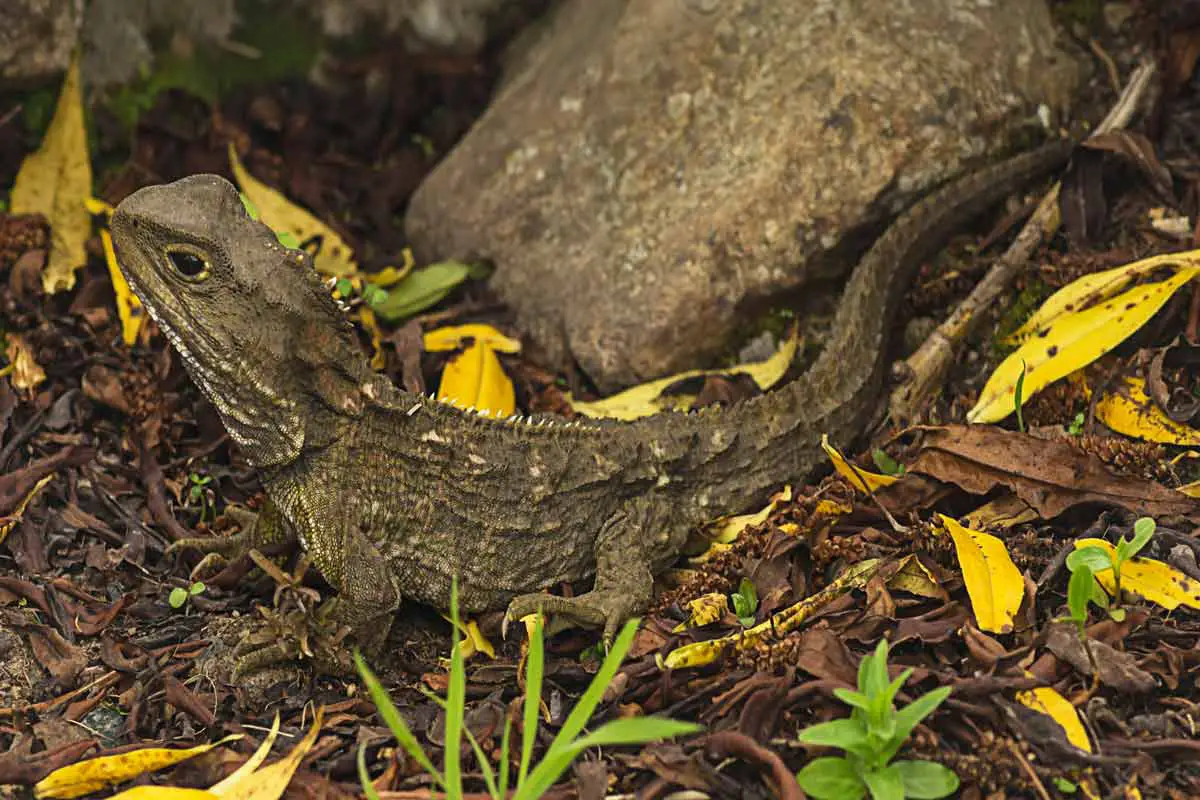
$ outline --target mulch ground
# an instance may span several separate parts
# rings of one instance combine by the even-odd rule
[[[1063,501],[1061,513],[1015,526],[1002,535],[1033,596],[1011,634],[987,634],[976,628],[952,545],[929,528],[933,512],[963,514],[997,495],[934,479],[893,499],[858,496],[838,477],[805,487],[719,557],[683,568],[649,615],[597,718],[652,712],[703,723],[709,733],[679,742],[610,750],[582,761],[554,797],[665,797],[684,789],[716,797],[800,796],[790,777],[815,751],[795,742],[800,729],[845,714],[832,690],[854,685],[859,661],[884,636],[893,643],[893,663],[915,670],[900,699],[909,700],[940,684],[956,688],[950,700],[915,733],[903,755],[944,762],[963,779],[963,797],[1046,797],[1058,794],[1054,780],[1090,778],[1109,795],[1135,783],[1145,797],[1200,797],[1200,616],[1134,603],[1122,622],[1093,615],[1091,638],[1129,657],[1095,680],[1055,633],[1067,589],[1062,561],[1074,538],[1128,532],[1136,515],[1114,503]],[[179,766],[156,781],[207,787],[237,766],[278,712],[285,732],[301,734],[315,702],[326,706],[326,725],[288,792],[294,795],[359,796],[354,757],[361,742],[378,787],[398,798],[429,796],[429,782],[396,748],[359,687],[297,669],[230,681],[227,650],[273,593],[274,581],[234,563],[178,610],[167,602],[172,588],[188,586],[193,557],[163,554],[181,536],[229,529],[225,506],[261,503],[261,487],[162,337],[147,328],[134,348],[124,346],[98,241],[74,291],[45,297],[39,284],[49,233],[43,220],[0,215],[0,325],[6,338],[19,337],[47,376],[31,391],[0,378],[0,521],[15,521],[0,547],[0,783],[27,787],[58,765],[147,742],[198,743],[245,731],[249,739]],[[496,72],[495,56],[413,58],[389,52],[342,67],[352,75],[381,69],[391,77],[387,92],[332,97],[298,83],[245,90],[212,109],[182,94],[166,93],[138,124],[131,149],[98,177],[98,194],[113,203],[139,186],[202,171],[227,173],[226,143],[237,142],[248,170],[343,229],[369,268],[395,262],[404,243],[399,222],[409,195],[436,162],[424,149],[444,154],[485,106]],[[1068,187],[1067,231],[1040,253],[1022,288],[1061,286],[1082,273],[1195,244],[1164,239],[1146,224],[1147,210],[1166,205],[1194,220],[1200,195],[1194,44],[1148,25],[1145,39],[1166,65],[1162,94],[1142,134],[1158,147],[1174,195],[1167,198],[1131,158],[1090,155]],[[663,671],[655,660],[682,643],[732,633],[742,626],[730,613],[707,627],[674,633],[689,600],[708,592],[732,593],[745,576],[758,588],[758,621],[826,586],[842,567],[867,558],[899,559],[914,552],[942,589],[934,598],[897,590],[881,579],[836,598],[796,631],[697,669]],[[416,688],[445,691],[450,628],[429,608],[405,608],[377,667],[404,715],[440,764],[442,712]],[[1088,402],[1069,387],[1047,390],[1026,411],[1025,424],[1070,443],[1069,463],[1103,462],[1120,483],[1173,487],[1194,476],[1177,449],[1109,436],[1092,423],[1081,437],[1061,431]],[[498,655],[468,662],[468,727],[494,755],[506,714],[520,718],[521,634],[501,640],[495,615],[480,620]],[[568,630],[549,641],[540,746],[547,744],[597,667],[594,633]],[[965,236],[922,276],[908,303],[916,313],[938,314],[968,290],[987,258],[964,255],[979,234]],[[1114,374],[1145,351],[1196,329],[1200,294],[1193,286],[1106,364]],[[1017,691],[1052,685],[1078,709],[1094,742],[1092,755],[1068,746],[1061,731],[1013,699]],[[964,356],[931,418],[960,421],[997,355],[982,341]],[[524,410],[562,410],[558,376],[528,360],[507,358]],[[484,284],[470,284],[423,319],[507,320]],[[36,141],[0,107],[0,183],[7,185]],[[1197,515],[1163,514],[1153,556],[1196,547]],[[1166,375],[1185,393],[1196,393],[1197,350],[1183,345]],[[102,152],[120,153],[130,138],[99,110],[94,124]],[[392,378],[414,357],[410,337],[395,337],[386,347]],[[911,464],[923,445],[910,434],[888,447],[894,457]],[[420,363],[428,386],[435,386],[443,360],[427,354]],[[716,386],[705,394],[728,401],[742,386]],[[991,468],[1022,473],[1019,454]],[[851,505],[853,513],[832,518],[827,501]]]

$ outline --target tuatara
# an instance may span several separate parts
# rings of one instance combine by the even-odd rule
[[[860,433],[875,405],[882,384],[886,339],[900,298],[915,270],[958,226],[1023,184],[1064,162],[1071,146],[1062,141],[970,175],[928,196],[897,218],[860,261],[849,279],[826,347],[806,374],[778,390],[726,409],[653,416],[637,422],[567,421],[546,416],[497,420],[403,391],[370,369],[353,330],[303,252],[284,248],[270,229],[247,215],[236,189],[220,176],[198,175],[137,191],[118,205],[110,226],[128,283],[182,357],[193,379],[218,411],[230,435],[260,474],[271,506],[235,545],[245,548],[294,536],[338,595],[323,609],[366,649],[381,645],[403,597],[446,608],[455,574],[465,613],[507,606],[509,620],[542,609],[613,634],[622,621],[646,611],[654,576],[676,557],[690,529],[723,513],[741,511],[786,481],[804,480],[823,460],[818,441],[823,432],[844,443]],[[595,577],[594,588],[573,598],[551,596],[538,590]]]

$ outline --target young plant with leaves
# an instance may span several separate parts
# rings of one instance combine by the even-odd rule
[[[892,701],[913,671],[910,667],[889,683],[887,670],[888,642],[882,639],[873,654],[862,658],[858,675],[858,690],[834,689],[835,696],[854,709],[850,717],[810,726],[799,734],[801,743],[841,748],[847,755],[821,757],[810,761],[797,775],[797,780],[806,793],[819,800],[856,800],[869,794],[875,800],[912,798],[921,799],[946,797],[957,790],[960,781],[951,769],[931,761],[892,760],[917,724],[935,710],[951,694],[951,687],[938,687],[898,711]]]
[[[1067,557],[1066,564],[1074,577],[1085,565],[1088,569],[1090,576],[1105,570],[1111,570],[1114,584],[1114,607],[1109,609],[1110,616],[1118,622],[1124,619],[1124,610],[1120,608],[1122,602],[1121,583],[1121,572],[1123,565],[1133,558],[1148,544],[1156,529],[1156,523],[1151,517],[1141,517],[1134,524],[1132,538],[1120,537],[1113,554],[1100,547],[1094,546],[1081,547],[1073,552]],[[1093,581],[1088,596],[1095,600],[1097,594],[1104,594]],[[1098,605],[1108,608],[1106,596],[1103,603],[1096,599]]]
[[[756,615],[759,603],[755,585],[749,578],[743,577],[736,592],[731,595],[734,612],[744,627],[753,627],[756,622]]]
[[[356,666],[378,711],[400,745],[451,800],[464,797],[460,759],[461,741],[465,737],[473,751],[489,797],[534,800],[542,796],[584,751],[596,746],[635,745],[702,731],[702,726],[653,716],[620,718],[608,721],[587,734],[581,735],[628,651],[637,628],[637,620],[627,621],[591,682],[536,765],[532,763],[533,747],[539,719],[544,666],[542,621],[539,617],[530,639],[526,660],[521,745],[515,781],[511,781],[511,717],[506,719],[500,743],[499,763],[494,770],[483,748],[465,724],[465,665],[457,635],[451,650],[449,682],[446,699],[430,696],[443,708],[445,717],[443,770],[437,770],[360,654],[355,653]],[[364,792],[370,800],[379,800],[366,770],[364,746],[358,750],[358,769]],[[459,630],[456,582],[452,584],[450,611],[454,630]]]

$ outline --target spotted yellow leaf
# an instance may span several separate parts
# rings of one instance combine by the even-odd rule
[[[1022,403],[1049,384],[1089,364],[1115,347],[1149,320],[1176,291],[1200,273],[1198,259],[1190,254],[1177,254],[1171,263],[1178,267],[1169,277],[1136,286],[1117,296],[1085,309],[1056,315],[1049,324],[1027,339],[997,367],[982,391],[978,402],[967,415],[968,422],[993,423],[1003,419],[1015,411],[1016,386],[1023,372]]]
[[[1174,253],[1144,259],[1108,270],[1085,275],[1058,290],[1043,302],[1039,309],[1003,341],[1014,344],[1024,341],[1051,325],[1059,318],[1096,305],[1116,295],[1137,280],[1167,266],[1175,265],[1188,260],[1189,253]]]
[[[84,203],[92,193],[92,174],[89,157],[80,83],[79,56],[75,55],[67,70],[54,115],[39,149],[25,158],[17,174],[10,197],[10,210],[16,214],[40,213],[48,220],[51,230],[50,250],[42,278],[44,291],[49,294],[71,289],[75,282],[75,271],[87,262],[85,245],[91,229],[91,216]]]
[[[1200,609],[1200,583],[1166,564],[1156,560],[1136,557],[1125,562],[1121,568],[1121,591],[1137,595],[1172,611],[1181,604],[1194,609]],[[1091,546],[1099,547],[1109,553],[1110,557],[1115,557],[1115,547],[1105,540],[1094,538],[1082,538],[1075,541],[1075,549]],[[1110,596],[1115,596],[1116,587],[1111,568],[1094,572],[1096,579]]]
[[[228,150],[231,169],[239,188],[257,210],[260,221],[278,233],[288,233],[307,249],[310,242],[314,244],[313,260],[315,269],[323,275],[337,277],[349,276],[357,272],[357,263],[352,249],[339,234],[309,211],[291,202],[281,193],[251,176],[242,164],[231,142]]]
[[[105,756],[84,760],[55,770],[36,784],[34,788],[35,797],[41,800],[52,798],[59,800],[67,800],[98,791],[149,772],[160,770],[211,750],[216,747],[241,738],[241,734],[233,734],[213,743],[187,748],[144,748],[110,756]]]
[[[451,359],[444,369],[438,391],[438,399],[478,410],[484,416],[505,417],[511,415],[515,409],[515,391],[497,356],[497,352],[514,353],[521,351],[519,341],[506,337],[491,326],[479,324],[439,328],[424,335],[424,347],[430,351],[443,351],[457,349],[470,340],[463,352]]]
[[[607,417],[625,420],[632,420],[666,411],[689,407],[695,399],[695,394],[677,394],[663,395],[664,390],[686,379],[712,375],[747,375],[764,391],[779,382],[790,367],[800,343],[795,331],[780,343],[779,349],[768,359],[723,369],[687,371],[639,385],[598,401],[590,402],[574,400],[568,392],[566,398],[576,412],[589,417]]]
[[[688,602],[687,607],[689,614],[688,620],[676,626],[672,632],[679,632],[692,627],[702,627],[719,620],[729,611],[729,597],[722,592],[711,592],[703,595]]]
[[[1012,561],[1002,540],[983,532],[965,528],[952,518],[939,514],[940,523],[952,538],[977,625],[981,630],[996,633],[1006,633],[1012,630],[1013,621],[1024,597],[1024,580],[1020,572]]]
[[[796,629],[833,600],[851,590],[863,588],[877,572],[883,562],[879,559],[869,559],[850,565],[823,589],[785,609],[780,610],[758,625],[727,636],[687,644],[673,650],[658,662],[661,669],[678,669],[702,666],[713,662],[728,648],[744,651],[750,650],[773,637],[781,637]]]
[[[1092,750],[1086,731],[1074,706],[1051,687],[1040,687],[1031,690],[1018,692],[1015,698],[1028,708],[1050,717],[1058,725],[1062,728],[1068,741],[1076,747],[1091,754]]]
[[[861,492],[870,493],[877,491],[882,488],[894,484],[900,477],[871,472],[851,465],[840,452],[829,442],[827,434],[822,434],[821,445],[833,464],[835,471],[850,483],[853,488]]]
[[[1171,419],[1150,399],[1145,390],[1145,380],[1135,377],[1126,377],[1118,388],[1105,394],[1095,405],[1096,417],[1113,431],[1131,437],[1148,441],[1185,446],[1200,445],[1200,431]]]

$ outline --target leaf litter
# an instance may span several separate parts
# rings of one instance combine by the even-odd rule
[[[770,793],[822,751],[800,743],[799,731],[843,714],[835,692],[853,687],[861,660],[885,637],[892,644],[892,675],[911,667],[897,706],[948,685],[951,697],[915,730],[903,756],[952,768],[972,791],[1027,796],[1061,786],[1177,797],[1200,794],[1200,776],[1192,769],[1200,629],[1195,616],[1197,502],[1181,489],[1197,481],[1193,419],[1165,424],[1139,355],[1164,324],[1181,330],[1179,295],[1196,291],[1187,252],[1095,272],[1099,256],[1046,303],[1019,337],[1041,348],[1022,384],[1029,432],[985,424],[912,428],[886,443],[887,458],[848,458],[830,445],[831,476],[722,523],[661,581],[664,589],[608,687],[595,722],[649,713],[703,722],[707,735],[632,748],[606,748],[595,762],[609,791],[652,792],[675,786],[717,797]],[[17,260],[39,251],[53,259],[58,236],[78,224],[50,217],[50,245],[0,240],[10,375],[0,379],[0,514],[9,534],[0,551],[0,643],[9,655],[0,689],[0,781],[31,786],[57,769],[125,755],[127,779],[159,750],[209,749],[126,792],[225,797],[228,778],[257,775],[246,796],[277,796],[287,785],[338,796],[361,792],[351,765],[360,744],[375,788],[428,797],[427,777],[393,747],[370,702],[348,683],[284,672],[230,681],[227,652],[255,603],[271,596],[272,581],[235,565],[178,609],[168,603],[171,588],[190,587],[189,567],[163,555],[176,535],[237,527],[227,510],[262,503],[253,476],[154,331],[145,331],[105,252],[104,238],[68,270],[78,284],[66,315],[17,279]],[[593,403],[514,354],[498,369],[494,350],[516,349],[500,337],[459,365],[463,395],[447,377],[444,358],[397,352],[385,325],[415,316],[427,335],[446,324],[510,327],[473,293],[471,265],[410,265],[396,246],[377,254],[361,242],[388,241],[381,225],[367,230],[350,205],[330,273],[358,281],[349,299],[380,318],[370,337],[377,366],[399,381],[397,362],[407,361],[468,406],[489,386],[522,410],[572,412],[571,403]],[[593,634],[568,630],[548,642],[545,686],[535,716],[522,718],[520,637],[499,640],[497,621],[486,616],[462,624],[470,647],[496,655],[467,663],[465,727],[488,755],[497,751],[506,719],[538,727],[538,750],[560,729],[600,660]],[[441,764],[444,709],[417,688],[448,685],[443,660],[454,634],[432,614],[406,607],[394,639],[396,661],[374,665],[421,744]],[[1111,551],[1142,514],[1159,521],[1152,544],[1122,567],[1123,620],[1093,605],[1083,639],[1065,622],[1068,553],[1086,545]],[[972,402],[1002,420],[1017,404],[1011,369],[1001,366],[983,391],[961,374],[950,383],[942,418],[961,419]],[[711,400],[687,374],[635,392],[634,414]],[[310,211],[310,221],[276,226],[330,257],[333,228]],[[374,164],[334,176],[316,159],[297,158],[296,175],[321,175],[352,197]],[[1079,393],[1065,414],[1055,404],[1053,381],[1084,369],[1094,401]],[[266,201],[255,178],[256,206],[317,209],[298,180]],[[199,470],[213,481],[217,518],[212,520],[181,491]],[[777,357],[751,371],[756,392],[780,380],[793,358],[786,338]],[[201,137],[181,142],[192,162],[224,167],[224,143]],[[274,742],[277,730],[299,744],[263,767],[251,741]],[[138,155],[140,173],[168,176],[178,169],[152,147]],[[491,336],[476,328],[470,336],[445,335],[460,356]],[[1161,163],[1141,166],[1156,202],[1164,190]],[[1195,392],[1186,368],[1168,367],[1160,379]],[[91,178],[83,188],[53,184],[87,212]],[[1146,147],[1124,141],[1111,147],[1146,162]],[[224,124],[252,126],[246,110],[233,106]],[[1078,256],[1051,250],[1046,275]],[[473,754],[463,751],[468,780],[483,788]],[[133,188],[117,180],[99,194],[115,201]],[[37,277],[61,286],[64,261]],[[137,135],[151,139],[179,126],[147,126]],[[1095,580],[1112,596],[1116,584],[1101,570]],[[1124,328],[1101,312],[1121,308]],[[576,796],[569,782],[548,796]]]

